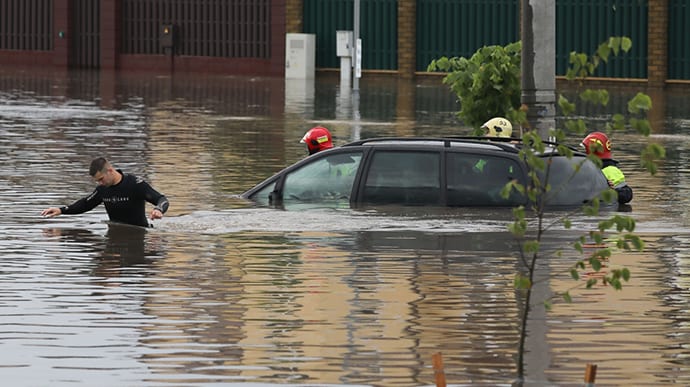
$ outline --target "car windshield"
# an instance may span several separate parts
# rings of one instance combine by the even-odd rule
[[[362,158],[362,151],[342,153],[328,154],[301,167],[287,174],[283,188],[283,200],[287,202],[292,201],[313,202],[336,201],[350,201],[354,180]]]

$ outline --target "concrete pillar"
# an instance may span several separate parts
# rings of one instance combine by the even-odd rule
[[[408,0],[404,1],[398,1],[398,19],[397,23],[398,27],[398,73],[401,78],[407,79],[411,79],[415,77],[416,63],[416,0]]]
[[[649,0],[648,5],[648,86],[652,88],[663,88],[667,79],[668,51],[668,0]]]
[[[537,131],[542,139],[547,139],[549,129],[555,128],[556,93],[555,67],[556,49],[555,41],[556,37],[555,21],[556,17],[556,8],[554,0],[521,0],[521,9],[522,71],[522,90],[521,99],[523,104],[528,107],[527,118],[532,129]]]

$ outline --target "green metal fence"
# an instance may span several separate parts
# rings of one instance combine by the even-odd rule
[[[647,54],[648,50],[647,33],[647,18],[648,6],[646,0],[557,0],[556,5],[556,48],[557,52],[556,65],[557,74],[564,75],[568,66],[569,55],[571,51],[593,54],[600,43],[612,36],[626,36],[632,39],[633,47],[628,53],[614,57],[606,64],[600,67],[594,75],[604,77],[647,78]]]
[[[594,76],[624,78],[647,78],[648,26],[648,0],[556,0],[556,74],[564,75],[569,65],[570,51],[592,54],[600,43],[612,36],[626,36],[632,38],[633,46],[631,51],[615,57],[597,70]],[[443,56],[471,56],[479,47],[496,44],[503,45],[520,40],[519,25],[520,0],[416,0],[416,71],[425,71],[431,60]],[[360,0],[360,34],[363,41],[362,69],[397,69],[397,2],[405,0]],[[320,68],[339,68],[339,60],[335,52],[336,30],[353,30],[353,0],[304,0],[304,32],[317,34],[316,66]],[[690,18],[690,0],[669,0],[669,79],[690,79],[690,43],[685,25]]]
[[[495,1],[479,0],[417,0],[417,38],[416,69],[424,72],[431,61],[442,56],[453,57],[469,57],[478,49],[486,45],[504,45],[519,40],[519,0],[499,0]]]
[[[393,70],[397,69],[397,0],[360,0],[360,37],[362,41],[362,69],[380,69]],[[336,55],[336,30],[353,30],[354,0],[303,0],[304,22],[303,33],[316,34],[316,67],[323,68],[339,68],[340,59]]]
[[[668,59],[669,63],[668,70],[668,79],[679,79],[690,80],[690,34],[688,31],[687,24],[690,19],[690,3],[686,0],[669,0],[669,23],[668,30],[669,48]]]

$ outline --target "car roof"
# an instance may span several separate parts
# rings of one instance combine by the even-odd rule
[[[346,144],[341,147],[366,146],[404,145],[417,146],[441,146],[449,148],[472,149],[512,153],[518,153],[523,146],[522,138],[461,136],[448,136],[446,137],[389,137],[371,138],[354,141]],[[546,147],[542,155],[546,156],[554,154],[559,154],[557,148],[560,144],[548,141],[543,141]],[[587,156],[580,149],[570,146],[566,146],[576,154],[582,156]]]

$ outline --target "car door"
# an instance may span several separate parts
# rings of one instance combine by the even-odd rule
[[[441,165],[440,150],[427,150],[412,148],[381,148],[374,149],[368,160],[366,174],[362,179],[359,197],[359,203],[377,205],[385,204],[408,205],[441,205]]]
[[[363,150],[351,150],[353,151],[329,152],[312,157],[305,163],[287,171],[284,175],[278,191],[284,205],[299,203],[310,203],[331,204],[340,206],[350,202],[354,184],[363,155]]]
[[[524,170],[517,158],[501,155],[497,153],[486,153],[459,151],[448,151],[446,155],[446,200],[448,206],[513,206],[527,203],[526,197],[513,190],[507,198],[502,197],[502,191],[507,183],[514,180],[524,184],[526,180]]]

